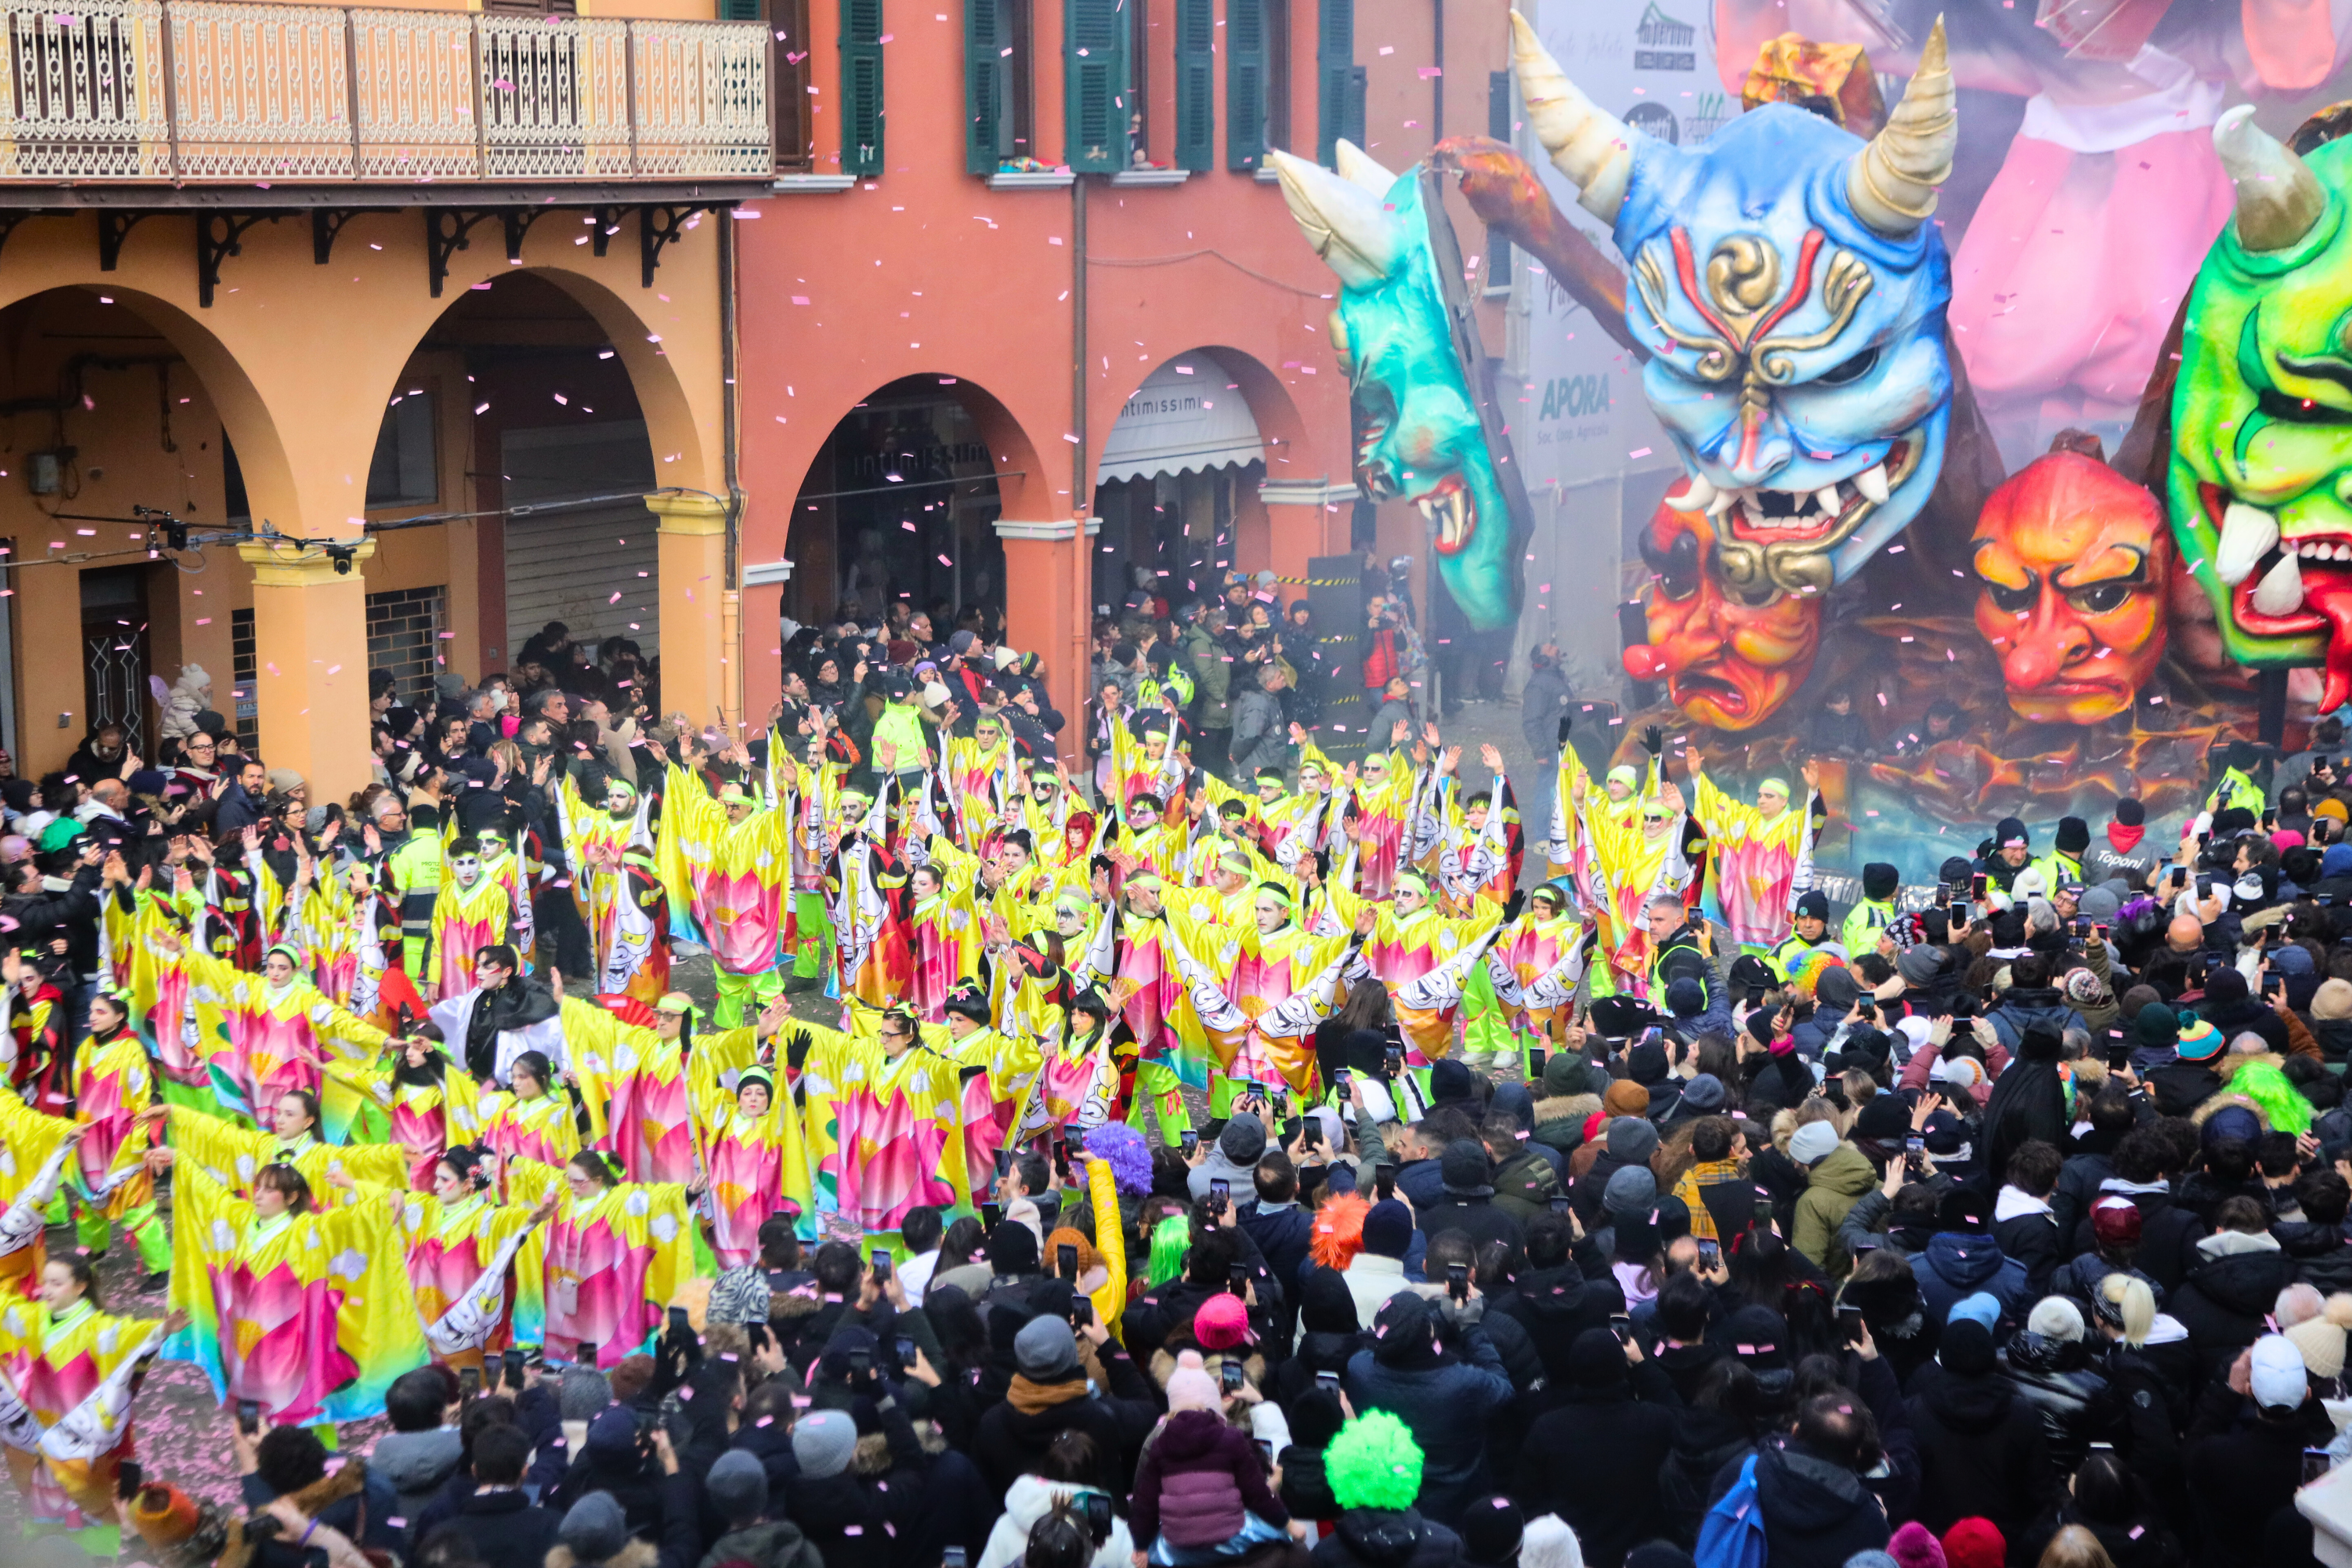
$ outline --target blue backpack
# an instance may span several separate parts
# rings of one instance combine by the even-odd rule
[[[1760,1511],[1755,1479],[1756,1458],[1751,1454],[1743,1464],[1738,1479],[1710,1509],[1703,1519],[1695,1555],[1696,1568],[1765,1568],[1768,1559],[1764,1521]]]

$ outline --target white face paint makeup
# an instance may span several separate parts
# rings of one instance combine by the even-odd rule
[[[470,888],[475,884],[480,874],[481,862],[478,856],[463,855],[453,858],[451,865],[453,874],[461,886]]]

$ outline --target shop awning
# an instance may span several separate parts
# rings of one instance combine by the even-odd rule
[[[1223,365],[1210,353],[1195,352],[1180,356],[1156,369],[1124,406],[1098,459],[1095,484],[1265,461],[1265,449],[1246,400]]]

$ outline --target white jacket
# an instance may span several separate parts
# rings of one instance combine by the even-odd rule
[[[1073,1483],[1051,1481],[1034,1474],[1018,1477],[1006,1494],[1003,1512],[996,1521],[977,1568],[1017,1568],[1024,1557],[1030,1532],[1037,1522],[1048,1515],[1057,1499],[1066,1499],[1082,1511],[1076,1499],[1093,1489]],[[1096,1552],[1089,1568],[1129,1568],[1134,1550],[1126,1521],[1114,1515],[1108,1538]]]

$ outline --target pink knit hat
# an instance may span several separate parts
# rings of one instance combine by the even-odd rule
[[[1222,1395],[1216,1382],[1208,1374],[1198,1352],[1187,1350],[1179,1354],[1177,1369],[1171,1375],[1166,1389],[1171,1414],[1193,1409],[1214,1411],[1221,1409]]]
[[[1904,1523],[1894,1533],[1885,1550],[1902,1568],[1948,1568],[1942,1545],[1931,1531],[1916,1521]]]
[[[1248,1324],[1246,1307],[1242,1299],[1228,1292],[1221,1292],[1211,1297],[1197,1309],[1192,1326],[1194,1338],[1204,1350],[1216,1351],[1229,1350],[1255,1340]]]

